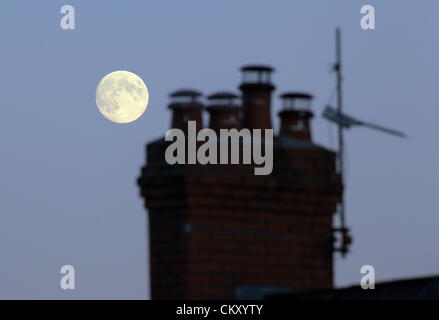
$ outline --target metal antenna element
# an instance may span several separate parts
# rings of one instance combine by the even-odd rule
[[[322,115],[326,119],[335,123],[343,129],[348,129],[354,126],[362,126],[377,130],[386,133],[394,135],[403,138],[407,137],[406,134],[396,130],[388,128],[375,124],[357,119],[353,117],[339,111],[329,106],[327,106]]]

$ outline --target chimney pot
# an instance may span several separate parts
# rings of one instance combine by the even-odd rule
[[[203,129],[202,114],[202,110],[205,106],[199,101],[202,94],[196,90],[188,89],[182,89],[174,92],[170,94],[171,102],[168,107],[172,110],[172,115],[171,128],[178,128],[186,132],[187,130],[187,121],[196,121],[197,125],[197,130]]]
[[[274,70],[272,67],[264,65],[249,65],[241,68],[242,74],[242,83],[240,86],[243,98],[243,127],[250,129],[272,129],[271,114],[271,93],[275,88],[271,83],[271,74]]]
[[[289,136],[304,140],[311,141],[312,138],[310,126],[310,120],[313,116],[311,109],[311,103],[313,96],[307,93],[299,92],[288,92],[279,96],[283,101],[283,110],[279,114],[281,122],[280,134]]]
[[[237,101],[239,96],[233,93],[229,92],[218,92],[208,96],[208,105],[207,109],[210,116],[209,127],[217,132],[221,129],[229,129],[234,128],[239,129],[241,120],[240,113],[240,107]]]

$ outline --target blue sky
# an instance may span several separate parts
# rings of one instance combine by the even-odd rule
[[[336,258],[336,285],[359,284],[361,265],[375,265],[377,280],[382,280],[439,274],[437,225],[438,159],[437,137],[439,56],[437,3],[432,1],[389,0],[385,1],[314,0],[310,1],[204,0],[176,1],[7,1],[0,3],[1,59],[0,87],[2,115],[0,129],[1,160],[0,173],[0,298],[55,299],[124,298],[144,299],[149,297],[147,220],[135,181],[144,162],[145,143],[162,135],[169,128],[168,93],[180,87],[194,87],[207,94],[217,90],[236,90],[240,80],[238,69],[243,64],[259,62],[273,65],[277,70],[273,78],[277,88],[273,102],[273,120],[277,129],[280,102],[276,95],[285,90],[304,90],[315,94],[314,110],[319,116],[334,89],[334,75],[329,72],[334,56],[334,29],[338,24],[343,28],[345,75],[345,109],[353,115],[407,132],[411,138],[403,140],[365,129],[354,129],[346,133],[347,153],[347,219],[354,237],[352,252],[347,259]],[[148,111],[136,122],[126,125],[111,123],[99,114],[94,99],[95,88],[103,76],[115,70],[129,70],[142,77],[151,92]],[[318,116],[313,123],[315,142],[335,148],[335,129]],[[76,267],[76,291],[62,291],[59,286],[59,269],[66,263]],[[67,32],[59,27],[60,9],[65,4],[75,5],[77,30]],[[371,3],[376,9],[376,31],[365,31],[360,28],[360,7]]]

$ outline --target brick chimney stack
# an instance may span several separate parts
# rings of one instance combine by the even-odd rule
[[[279,112],[279,115],[281,120],[280,135],[284,135],[307,141],[311,141],[312,139],[310,124],[310,119],[314,116],[310,109],[313,96],[306,93],[293,92],[283,93],[280,97],[283,101],[283,110]]]
[[[176,91],[170,94],[171,102],[168,107],[172,110],[172,115],[171,128],[177,128],[181,129],[186,132],[187,130],[187,121],[197,121],[197,130],[203,129],[202,112],[204,105],[198,100],[202,95],[199,91],[185,89]]]
[[[170,142],[163,137],[147,144],[146,161],[138,179],[138,185],[149,215],[149,228],[151,291],[151,299],[260,299],[269,294],[297,292],[333,286],[333,240],[332,217],[341,198],[342,189],[340,177],[336,171],[336,153],[311,142],[309,123],[312,114],[309,110],[310,95],[289,94],[282,96],[284,100],[284,109],[281,113],[282,126],[280,134],[273,139],[273,170],[270,175],[256,176],[252,165],[240,164],[187,164],[169,165],[165,160],[165,153]],[[270,109],[271,94],[274,88],[270,81],[271,68],[260,66],[243,67],[244,79],[241,87],[244,97],[244,127],[264,129],[271,128]],[[173,127],[186,128],[188,119],[201,122],[202,105],[198,100],[200,93],[185,89],[172,94]],[[210,126],[216,130],[229,128],[233,123],[225,120],[235,112],[236,96],[222,93],[209,96]]]
[[[240,87],[243,98],[243,127],[250,129],[272,129],[271,114],[271,96],[272,92],[275,88],[271,83],[271,73],[275,70],[269,66],[257,65],[251,65],[241,68],[243,78]]]
[[[218,133],[220,129],[231,129],[233,128],[240,129],[241,125],[241,111],[240,107],[237,102],[238,97],[236,94],[229,92],[218,92],[213,94],[208,97],[209,104],[208,105],[207,110],[210,116],[209,121],[209,127],[214,130]]]

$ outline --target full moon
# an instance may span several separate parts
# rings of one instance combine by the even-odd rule
[[[106,118],[111,121],[119,123],[128,123],[136,120],[144,113],[147,107],[149,99],[149,95],[147,87],[141,78],[135,74],[127,71],[115,71],[105,76],[99,83],[96,90],[96,104],[101,114]]]

